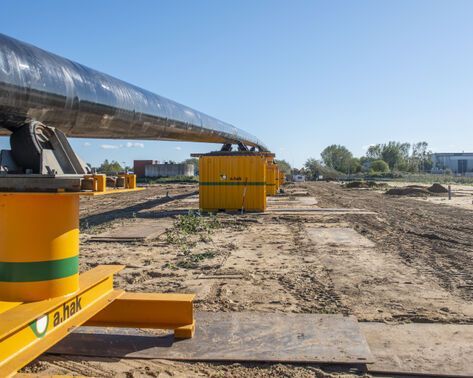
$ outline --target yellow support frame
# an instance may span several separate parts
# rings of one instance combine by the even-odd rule
[[[195,326],[192,303],[195,296],[194,294],[150,293],[129,293],[127,292],[116,299],[108,306],[86,322],[85,326],[116,327],[145,328],[172,329],[176,338],[190,338],[194,335]]]
[[[175,338],[189,338],[193,336],[195,328],[192,303],[194,294],[155,294],[128,293],[118,289],[113,289],[113,275],[125,267],[118,265],[99,266],[79,276],[79,291],[71,295],[29,303],[9,302],[0,302],[0,377],[8,377],[14,375],[17,371],[40,355],[81,325],[123,327],[140,327],[164,329],[173,329]]]
[[[192,338],[195,330],[193,311],[194,294],[127,293],[122,290],[113,288],[113,275],[125,267],[120,265],[107,265],[99,266],[78,276],[79,217],[78,213],[79,195],[99,195],[137,191],[135,175],[125,175],[126,188],[106,191],[104,176],[96,175],[95,191],[83,192],[36,193],[0,193],[0,207],[3,206],[2,231],[12,237],[0,239],[0,300],[0,350],[0,377],[9,377],[82,325],[95,326],[153,328],[174,330],[175,339]],[[18,229],[25,235],[34,235],[33,240],[17,237]],[[63,279],[74,279],[74,285],[66,285]],[[31,285],[24,291],[25,285]]]
[[[84,191],[79,193],[82,195],[95,195],[117,193],[122,193],[132,191],[143,190],[143,188],[137,188],[136,174],[120,174],[119,177],[123,177],[125,181],[125,185],[124,189],[117,189],[107,190],[106,183],[106,175],[102,174],[92,174],[88,175],[84,175],[84,179],[91,179],[94,183],[92,191]]]

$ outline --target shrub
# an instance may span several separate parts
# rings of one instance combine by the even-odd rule
[[[389,172],[389,167],[387,163],[383,160],[374,160],[371,164],[370,168],[372,172],[378,172],[385,173]]]

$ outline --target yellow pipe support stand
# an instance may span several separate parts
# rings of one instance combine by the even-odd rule
[[[38,301],[55,297],[69,295],[75,293],[79,287],[78,263],[79,245],[79,194],[65,193],[0,193],[0,301],[21,302]]]
[[[0,377],[9,377],[81,325],[173,329],[175,339],[192,337],[195,329],[193,313],[193,294],[128,293],[113,288],[113,274],[121,270],[124,266],[99,266],[79,277],[78,270],[79,238],[79,195],[103,195],[109,193],[137,191],[134,175],[127,175],[127,189],[117,190],[68,193],[0,193]],[[102,186],[105,176],[98,177],[97,187]]]
[[[137,185],[136,180],[136,175],[134,174],[126,174],[122,175],[119,175],[125,178],[125,188],[130,189],[136,189]]]
[[[123,291],[113,289],[113,274],[121,270],[123,266],[100,266],[80,276],[80,289],[75,295],[22,304],[18,303],[16,307],[0,313],[0,377],[10,377],[20,369],[52,346],[105,307],[112,301],[123,293]]]
[[[194,335],[195,327],[192,302],[195,296],[190,294],[127,293],[122,290],[113,288],[113,275],[125,267],[121,266],[100,266],[80,275],[80,289],[73,295],[29,303],[0,302],[0,377],[9,377],[28,363],[55,344],[80,325],[110,327],[136,327],[166,329],[173,329],[175,339],[190,338]]]
[[[276,166],[274,163],[270,162],[271,163],[267,163],[266,170],[266,194],[269,196],[274,196],[277,194],[276,183]]]
[[[199,159],[199,208],[203,211],[208,211],[210,212],[222,210],[229,211],[265,211],[267,203],[266,200],[266,161],[265,157],[256,153],[240,154],[222,153],[224,154],[212,154],[202,155]]]

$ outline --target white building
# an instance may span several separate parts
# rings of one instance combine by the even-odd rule
[[[446,170],[451,170],[453,174],[466,175],[473,175],[473,153],[463,153],[436,153],[432,154],[433,167],[432,170],[433,173],[438,172],[442,172]]]
[[[306,177],[305,175],[297,174],[295,175],[293,175],[293,181],[296,182],[304,182],[306,181]]]
[[[167,163],[163,164],[151,164],[145,166],[145,177],[164,177],[187,176],[194,176],[194,165],[192,164],[180,163],[182,164]]]

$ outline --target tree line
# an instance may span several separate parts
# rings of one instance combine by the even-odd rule
[[[295,173],[303,173],[312,178],[316,178],[321,175],[325,177],[336,177],[342,174],[354,174],[358,173],[379,174],[384,174],[396,172],[407,172],[416,173],[430,171],[432,167],[432,152],[429,150],[427,142],[409,143],[391,141],[387,143],[368,146],[365,156],[359,157],[354,157],[352,153],[345,146],[333,144],[325,148],[321,153],[321,159],[310,158],[305,162],[304,166],[301,170],[293,169],[287,161],[279,159],[275,161],[281,171],[288,175]],[[132,169],[129,167],[123,167],[116,161],[111,161],[105,160],[97,170],[98,172],[111,173]],[[182,163],[189,163],[194,165],[196,175],[198,175],[198,159],[192,158],[183,161]]]
[[[339,174],[352,174],[362,172],[372,174],[385,174],[391,172],[407,172],[416,173],[430,171],[432,167],[432,152],[429,150],[427,142],[409,143],[391,141],[387,143],[368,146],[365,156],[358,158],[353,156],[352,152],[342,145],[331,145],[325,148],[321,154],[321,160],[310,158],[306,161],[303,171],[314,178],[321,175],[330,177]]]

